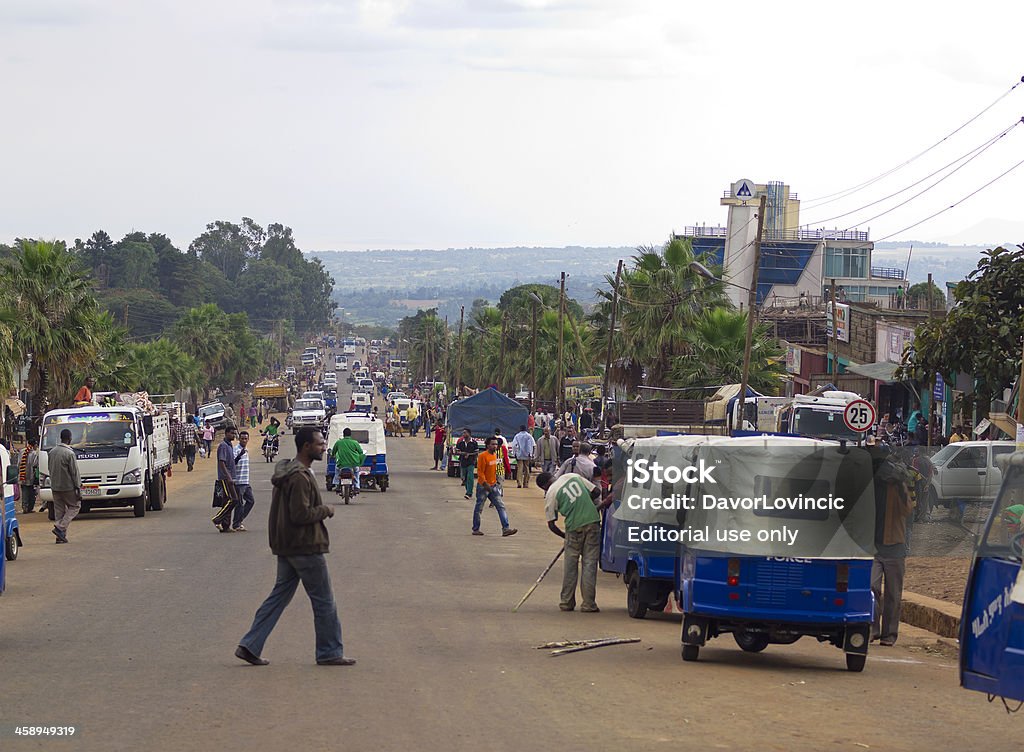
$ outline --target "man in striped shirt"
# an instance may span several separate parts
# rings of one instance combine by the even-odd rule
[[[194,466],[197,448],[199,440],[198,431],[194,421],[194,416],[189,414],[183,427],[182,436],[182,443],[184,455],[187,463],[187,470],[191,472]]]
[[[249,432],[241,430],[238,436],[239,444],[235,456],[234,482],[236,487],[237,497],[241,502],[234,509],[234,517],[232,525],[233,530],[237,532],[244,531],[243,521],[254,506],[254,496],[250,485],[249,468],[249,455],[247,449],[249,438]]]

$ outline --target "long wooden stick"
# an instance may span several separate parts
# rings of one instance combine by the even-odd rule
[[[604,637],[584,640],[566,640],[549,642],[535,647],[535,649],[549,649],[570,647],[595,643],[609,640],[618,639],[614,637]]]
[[[512,610],[512,612],[517,612],[519,608],[530,596],[562,555],[564,551],[564,545],[558,552],[551,562],[541,574],[519,602]]]
[[[639,638],[617,638],[598,641],[594,641],[584,645],[580,645],[552,651],[551,656],[557,656],[606,646],[620,644],[637,643],[642,640]]]

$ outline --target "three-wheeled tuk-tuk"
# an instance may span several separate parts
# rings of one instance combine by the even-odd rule
[[[632,618],[644,618],[648,611],[664,611],[674,591],[678,545],[658,534],[664,530],[679,529],[679,513],[671,504],[659,505],[655,509],[639,502],[642,498],[654,495],[666,497],[674,484],[654,486],[652,477],[641,483],[624,483],[621,471],[613,487],[614,503],[603,513],[600,569],[621,576],[626,587],[627,613]],[[662,465],[680,467],[692,465],[696,460],[697,446],[721,440],[725,437],[698,435],[672,435],[628,440],[621,446],[633,461],[657,462]],[[681,492],[685,490],[684,484],[677,489]]]
[[[361,412],[349,412],[333,416],[330,421],[327,439],[328,453],[342,436],[345,428],[350,428],[352,437],[360,444],[366,457],[363,466],[359,468],[360,484],[361,489],[375,488],[382,492],[386,492],[389,486],[389,480],[386,451],[386,441],[383,421]],[[336,466],[333,456],[329,454],[326,471],[326,487],[328,491],[333,490]]]
[[[3,517],[0,523],[0,536],[3,540],[4,554],[2,558],[13,561],[17,558],[21,543],[19,525],[16,514],[16,505],[14,495],[14,491],[17,480],[16,468],[11,467],[11,459],[10,452],[0,443],[0,481],[3,481]]]
[[[960,680],[963,687],[1017,702],[1024,701],[1024,575],[1022,571],[1022,551],[1024,540],[1024,451],[999,458],[1003,477],[1002,484],[975,552],[966,587],[960,627]]]
[[[680,543],[676,596],[684,615],[681,638],[683,661],[695,661],[707,640],[730,632],[743,651],[759,652],[771,644],[790,644],[807,635],[844,650],[848,670],[861,671],[865,665],[873,614],[873,597],[870,587],[875,525],[872,459],[866,450],[808,438],[766,437],[731,438],[697,447],[696,459],[714,478],[690,485],[687,496],[694,499],[693,508],[686,511],[684,530],[691,532],[691,540]]]

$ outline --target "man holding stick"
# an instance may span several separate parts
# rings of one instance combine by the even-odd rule
[[[563,611],[574,611],[576,603],[576,587],[579,580],[582,599],[581,612],[596,613],[600,611],[596,603],[596,583],[598,563],[600,555],[601,519],[600,511],[611,503],[611,497],[603,502],[601,489],[579,474],[566,472],[553,480],[551,473],[541,473],[536,480],[537,486],[545,491],[545,507],[549,530],[565,540],[564,548],[565,552],[564,571],[559,608]],[[559,529],[556,522],[560,514],[565,520],[565,532]],[[579,568],[582,558],[582,574]]]

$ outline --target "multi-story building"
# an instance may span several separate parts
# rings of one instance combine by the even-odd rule
[[[734,183],[721,199],[721,205],[729,207],[726,227],[689,226],[679,235],[691,239],[696,251],[708,253],[714,262],[722,265],[724,279],[731,283],[726,290],[737,308],[748,296],[743,289],[751,287],[759,201],[763,194],[766,198],[757,289],[758,305],[793,306],[812,306],[829,299],[831,283],[834,279],[840,301],[874,303],[884,308],[894,307],[897,287],[906,287],[903,270],[872,265],[873,246],[867,232],[858,230],[830,230],[800,226],[800,200],[787,185],[779,182],[760,184],[744,179]]]

